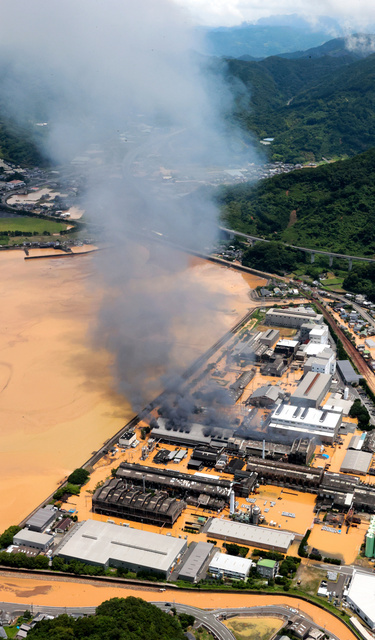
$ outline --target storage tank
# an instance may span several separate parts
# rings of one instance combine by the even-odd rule
[[[371,559],[374,555],[374,544],[375,540],[374,535],[372,532],[368,532],[366,535],[365,556]]]
[[[230,515],[234,515],[235,511],[235,494],[233,490],[232,490],[230,494]]]
[[[259,517],[261,513],[261,512],[260,508],[256,505],[254,505],[252,512],[252,523],[256,525],[260,524],[259,523]]]

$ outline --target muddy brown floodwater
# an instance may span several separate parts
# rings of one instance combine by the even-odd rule
[[[302,600],[284,596],[220,593],[205,593],[179,590],[164,592],[148,587],[133,589],[122,585],[112,586],[106,586],[82,580],[56,577],[45,579],[41,576],[33,578],[16,577],[5,571],[0,574],[0,601],[19,603],[30,605],[58,606],[63,607],[96,606],[107,599],[115,597],[125,597],[129,596],[140,597],[148,601],[167,601],[186,604],[204,609],[252,607],[258,606],[277,605],[287,606],[294,608],[310,617],[314,621],[342,640],[355,640],[356,636],[339,620],[323,609]]]
[[[110,371],[112,357],[103,350],[95,350],[88,337],[88,331],[93,322],[102,294],[96,283],[96,273],[91,255],[65,259],[25,260],[23,251],[2,251],[0,255],[1,278],[0,285],[0,390],[1,440],[0,463],[3,478],[0,487],[0,530],[21,520],[46,497],[71,470],[80,465],[107,439],[122,427],[133,414],[127,399],[115,393]],[[180,324],[181,343],[176,345],[184,356],[193,360],[221,335],[224,327],[229,328],[253,305],[249,297],[250,288],[263,283],[261,279],[245,275],[201,261],[196,261],[186,271],[186,278],[204,281],[210,290],[226,292],[226,303],[213,311],[209,326],[196,326],[194,332]],[[174,275],[164,273],[159,275],[162,281]]]

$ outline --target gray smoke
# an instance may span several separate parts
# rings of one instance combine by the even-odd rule
[[[187,270],[188,256],[170,246],[171,242],[201,251],[212,245],[217,235],[218,210],[199,185],[213,181],[218,165],[235,166],[239,151],[249,153],[225,119],[231,107],[231,96],[218,75],[209,70],[205,58],[193,53],[198,49],[197,36],[186,13],[171,0],[48,0],[2,0],[0,59],[7,60],[7,71],[1,77],[2,99],[12,116],[25,123],[40,118],[49,122],[41,144],[48,157],[80,174],[84,171],[87,184],[84,205],[89,220],[101,225],[103,238],[110,248],[99,253],[95,259],[99,286],[105,291],[98,318],[93,321],[92,335],[95,346],[108,348],[115,356],[114,372],[119,390],[129,399],[136,410],[141,409],[167,382],[176,379],[193,357],[192,351],[201,327],[215,326],[217,336],[217,312],[226,306],[225,296],[214,295]],[[179,399],[178,414],[182,420],[193,399]],[[85,168],[69,164],[77,155],[92,158]],[[179,347],[180,325],[183,325],[184,357]]]

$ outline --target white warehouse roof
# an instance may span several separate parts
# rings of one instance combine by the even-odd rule
[[[223,553],[217,552],[212,559],[209,566],[209,570],[228,572],[237,573],[241,574],[246,575],[248,574],[253,564],[251,559],[248,559]]]
[[[337,426],[341,423],[342,417],[342,411],[334,412],[323,411],[313,408],[305,408],[292,405],[282,404],[272,413],[270,427],[273,428],[300,431],[306,430],[312,433],[329,435],[334,433]]]
[[[282,549],[286,552],[294,539],[294,534],[286,531],[277,530],[223,519],[214,518],[211,522],[206,532],[208,536],[217,537],[220,539],[236,540],[250,546],[262,548],[273,548]]]
[[[74,529],[72,534],[68,539],[58,550],[57,555],[67,558],[73,558],[89,563],[105,566],[112,561],[132,564],[162,572],[168,573],[171,567],[186,546],[186,540],[173,537],[109,523],[105,523],[93,520],[88,520],[83,522]]]
[[[286,339],[281,339],[281,340],[277,342],[276,346],[279,347],[289,347],[294,348],[299,344],[298,340]]]
[[[38,532],[27,529],[29,528],[24,528],[16,534],[13,538],[13,544],[25,545],[29,544],[31,545],[35,544],[42,545],[49,545],[53,541],[54,537],[53,535]]]
[[[365,619],[367,618],[369,626],[374,630],[375,624],[375,576],[370,574],[360,573],[355,570],[352,578],[347,597],[348,601],[360,610],[360,615]]]

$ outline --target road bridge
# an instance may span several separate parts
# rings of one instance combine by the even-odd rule
[[[362,256],[357,256],[332,252],[313,248],[302,247],[282,242],[282,244],[286,247],[298,250],[305,253],[310,254],[311,263],[314,263],[315,259],[315,255],[322,255],[328,257],[330,267],[332,266],[334,258],[344,259],[348,261],[348,267],[349,271],[352,269],[353,261],[360,261],[372,263],[375,262],[375,258],[369,258]],[[270,240],[260,237],[251,235],[223,227],[218,227],[223,233],[227,235],[229,239],[233,239],[236,237],[244,238],[252,245],[256,242],[271,242]]]

